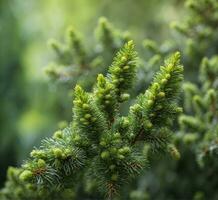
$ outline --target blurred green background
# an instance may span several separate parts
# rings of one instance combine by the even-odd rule
[[[92,46],[94,30],[99,17],[104,16],[116,27],[122,30],[128,30],[137,44],[137,48],[141,49],[141,41],[146,38],[154,39],[160,42],[171,37],[171,32],[169,29],[169,23],[174,20],[178,20],[185,15],[182,0],[90,0],[30,0],[26,1],[16,0],[0,0],[0,92],[1,96],[0,101],[1,108],[0,117],[0,165],[1,170],[0,177],[0,185],[2,186],[5,179],[6,170],[9,165],[17,166],[24,160],[33,146],[39,144],[40,139],[50,135],[58,126],[62,121],[70,121],[71,117],[71,100],[69,96],[63,96],[61,92],[50,82],[44,72],[44,67],[49,63],[53,56],[52,52],[47,45],[47,39],[52,38],[63,39],[67,26],[72,25],[76,29],[83,34],[83,37],[88,44]]]

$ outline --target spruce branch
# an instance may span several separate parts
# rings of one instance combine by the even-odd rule
[[[99,73],[105,74],[110,63],[114,55],[123,45],[127,40],[128,36],[127,36],[126,32],[122,32],[113,27],[111,23],[105,18],[100,18],[95,33],[96,31],[95,39],[98,40],[89,47],[87,46],[80,33],[73,27],[68,27],[66,37],[64,44],[52,39],[49,42],[49,46],[54,50],[55,54],[54,61],[46,67],[45,71],[53,82],[63,83],[72,88],[72,84],[74,86],[79,84],[86,89],[91,90],[96,78]],[[88,77],[84,80],[84,76]],[[88,49],[93,49],[89,52]]]
[[[78,185],[82,185],[81,178],[86,179],[96,186],[98,191],[107,198],[111,199],[118,195],[123,185],[126,184],[140,173],[146,166],[148,162],[147,158],[149,151],[144,149],[143,145],[148,145],[154,152],[158,153],[164,151],[170,152],[173,156],[178,158],[179,154],[176,149],[171,143],[171,132],[172,121],[181,110],[177,104],[177,100],[180,93],[180,89],[183,78],[183,68],[180,64],[180,55],[178,52],[172,55],[156,75],[150,86],[144,94],[139,95],[135,104],[131,106],[128,116],[121,116],[119,109],[119,105],[129,98],[129,89],[133,87],[137,68],[137,56],[134,46],[133,41],[129,41],[124,46],[117,54],[106,76],[98,75],[97,82],[92,92],[86,92],[81,86],[77,85],[74,90],[73,111],[73,119],[69,126],[65,129],[56,131],[52,138],[48,138],[42,141],[41,146],[33,150],[30,154],[30,158],[24,163],[20,169],[13,170],[17,175],[16,180],[9,179],[1,193],[6,200],[9,195],[19,200],[23,200],[26,186],[30,184],[34,189],[31,190],[32,195],[28,194],[30,199],[52,199],[55,194],[59,191],[58,197],[69,198],[64,196],[66,191],[70,190],[69,196],[72,196]],[[16,193],[11,192],[10,184],[17,188],[21,188],[21,196],[18,197]]]
[[[129,33],[127,32],[122,32],[114,28],[113,26],[105,17],[101,17],[99,20],[98,25],[95,31],[96,37],[99,42],[101,48],[107,50],[113,50],[115,51],[119,50],[120,46],[121,45],[125,43],[129,40]]]
[[[78,33],[71,27],[69,29],[68,27],[68,32],[69,48],[72,49],[74,57],[75,57],[76,61],[76,62],[82,69],[88,67],[88,64],[86,63],[87,59],[87,54],[84,46],[82,42],[82,40]]]
[[[117,54],[112,64],[109,68],[109,72],[108,76],[111,80],[111,81],[114,86],[117,97],[119,102],[123,102],[129,98],[129,94],[125,93],[132,87],[136,74],[136,61],[137,55],[135,51],[134,50],[134,46],[133,41],[130,41],[124,45],[123,49],[120,50]]]
[[[183,79],[182,75],[183,67],[179,64],[180,54],[177,52],[166,61],[164,66],[160,68],[160,72],[157,73],[151,85],[145,93],[139,96],[135,105],[130,108],[131,113],[129,117],[132,121],[140,121],[140,123],[135,125],[132,131],[136,133],[133,139],[133,144],[138,140],[137,138],[141,139],[141,137],[148,137],[151,141],[152,132],[157,132],[163,128],[171,123],[174,116],[182,111],[182,109],[176,105],[176,100],[178,97],[181,82]]]

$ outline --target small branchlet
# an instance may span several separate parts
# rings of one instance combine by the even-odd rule
[[[129,42],[125,44],[123,48],[118,52],[112,64],[109,68],[109,72],[108,76],[114,87],[115,92],[117,96],[119,102],[123,102],[127,100],[129,98],[129,94],[127,94],[127,91],[132,87],[136,74],[137,55],[135,51],[134,50],[134,46],[133,41],[129,41]]]
[[[99,74],[97,80],[97,85],[95,91],[95,96],[97,103],[99,106],[104,112],[108,119],[109,119],[113,120],[115,112],[115,110],[117,106],[116,96],[113,84],[105,77],[101,74]]]
[[[75,56],[76,64],[77,64],[82,68],[86,68],[88,67],[87,60],[87,54],[84,46],[82,42],[82,40],[78,33],[71,27],[69,27],[67,31],[69,47],[73,52],[74,58]]]
[[[158,141],[158,135],[161,139],[159,141],[167,141],[170,131],[165,128],[171,124],[172,120],[177,114],[182,112],[181,108],[177,106],[176,101],[177,100],[183,78],[182,73],[184,68],[179,64],[180,54],[177,52],[168,59],[163,67],[160,68],[160,72],[157,73],[150,87],[146,90],[145,94],[139,96],[135,105],[130,108],[130,116],[131,121],[140,121],[140,124],[136,123],[133,129],[135,134],[133,141],[133,145],[139,138],[139,140],[148,138],[149,141],[153,137]],[[166,132],[165,139],[163,139],[163,132]],[[158,132],[162,133],[162,134],[153,134],[154,132],[158,133]]]

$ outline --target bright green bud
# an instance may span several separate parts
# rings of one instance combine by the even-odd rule
[[[148,128],[152,128],[153,124],[148,120],[146,120],[145,123],[145,127]]]
[[[21,179],[19,180],[26,181],[32,178],[33,177],[33,173],[29,170],[24,170],[20,175],[19,177]]]
[[[107,151],[103,151],[101,154],[101,158],[104,159],[106,159],[110,157],[110,153]]]
[[[115,144],[118,144],[122,141],[120,139],[116,139],[112,142]]]
[[[123,69],[125,70],[127,70],[131,67],[127,66],[124,66]]]
[[[43,159],[39,159],[37,163],[38,165],[38,167],[43,168],[47,165],[46,164],[44,160]]]
[[[129,147],[125,146],[124,148],[123,146],[123,152],[126,153],[130,153],[131,151]]]
[[[24,168],[29,168],[30,166],[30,164],[28,163],[26,163],[21,166]]]
[[[124,80],[124,78],[119,78],[119,82],[123,82]]]
[[[129,40],[131,41],[128,41],[127,45],[130,46],[134,46],[134,44],[133,40]]]
[[[112,182],[113,181],[117,181],[118,177],[116,174],[113,174],[111,177]]]
[[[56,131],[53,135],[53,138],[56,139],[62,139],[62,131],[58,130],[60,131]]]
[[[71,154],[71,150],[67,148],[67,149],[64,150],[65,157],[66,156],[70,156]]]
[[[82,105],[83,110],[84,109],[89,109],[89,105],[85,103]]]
[[[114,134],[114,138],[119,139],[120,137],[120,133],[118,132]]]
[[[102,26],[106,26],[108,23],[107,19],[104,17],[100,17],[99,20],[99,24]]]
[[[178,160],[182,157],[181,156],[180,152],[176,149],[173,149],[175,150],[171,152],[172,157],[176,160]]]
[[[160,87],[161,86],[157,83],[155,83],[153,84],[155,89],[159,89]]]
[[[83,121],[83,125],[89,125],[89,122],[85,121],[84,123]]]
[[[104,97],[107,99],[111,99],[111,95],[109,94]]]
[[[165,93],[163,92],[159,92],[158,96],[161,98],[164,98],[165,97]]]
[[[91,120],[93,122],[95,122],[97,119],[94,117],[92,117]]]
[[[115,74],[116,73],[122,72],[121,71],[121,69],[117,67],[114,69]]]
[[[161,82],[162,84],[166,84],[167,83],[167,79],[162,79]]]
[[[76,85],[75,88],[75,92],[79,94],[81,94],[83,91],[84,90],[80,87],[82,86]]]
[[[150,112],[149,117],[154,117],[155,115],[155,113],[151,113]]]
[[[38,155],[37,151],[38,153],[38,150],[32,150],[30,154],[31,157],[34,157]]]
[[[105,147],[106,146],[106,142],[105,141],[101,141],[100,144],[100,145]]]
[[[81,123],[82,122],[86,122],[86,119],[84,118],[80,118]]]
[[[121,154],[125,154],[124,151],[124,149],[122,148],[118,150],[118,153]]]
[[[130,97],[130,95],[126,93],[122,94],[121,97],[120,95],[121,101],[125,101],[129,99]]]
[[[122,124],[124,128],[128,127],[129,123],[130,124],[129,120],[125,118],[123,121],[123,124]]]
[[[166,79],[168,79],[172,76],[170,74],[166,74],[165,78],[166,76]]]
[[[197,140],[198,136],[196,134],[188,133],[190,134],[185,134],[183,138],[183,140],[185,144],[189,144],[193,143]]]
[[[148,102],[147,102],[149,106],[152,106],[154,102],[153,100],[148,100]]]
[[[73,141],[77,142],[81,140],[81,137],[79,135],[75,135],[75,138],[74,136]]]
[[[130,107],[131,112],[135,113],[133,112],[139,112],[141,108],[142,107],[138,104],[136,104]]]
[[[129,137],[132,138],[135,136],[133,133],[130,133]]]
[[[176,147],[172,145],[169,146],[169,151],[171,155],[175,160],[179,160],[181,156],[180,153]]]
[[[118,79],[115,79],[111,82],[115,84],[119,83],[119,80]]]
[[[82,101],[80,100],[75,100],[73,101],[74,105],[81,106],[82,105]]]
[[[63,153],[61,149],[59,148],[54,148],[53,151],[54,156],[57,158],[62,158],[62,153]]]
[[[91,118],[91,115],[89,114],[85,114],[84,118],[85,117],[87,119]]]
[[[32,150],[32,152],[30,154],[31,157],[44,157],[45,155],[44,151],[40,150]]]
[[[176,110],[177,113],[182,113],[183,112],[183,108],[181,107],[177,107]]]
[[[105,104],[109,105],[107,104],[110,104],[110,101],[106,100],[105,103]]]
[[[121,59],[122,62],[126,62],[127,60],[127,59],[124,55]]]
[[[172,69],[173,68],[173,64],[171,62],[167,67],[168,72],[170,72]]]

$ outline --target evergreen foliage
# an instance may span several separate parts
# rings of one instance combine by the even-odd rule
[[[150,86],[144,93],[139,95],[136,101],[130,108],[128,116],[121,116],[120,111],[120,104],[129,99],[129,92],[133,85],[137,67],[137,54],[135,51],[133,42],[129,41],[117,54],[106,76],[98,75],[97,82],[92,92],[86,92],[81,86],[76,85],[74,90],[73,111],[73,120],[67,128],[58,131],[54,133],[53,138],[48,138],[42,141],[41,146],[33,150],[30,154],[30,158],[23,164],[21,168],[10,168],[8,171],[8,180],[6,183],[5,188],[1,190],[1,199],[15,199],[19,200],[28,199],[72,199],[76,192],[81,192],[81,187],[84,190],[83,180],[90,184],[89,189],[100,192],[101,196],[111,199],[117,196],[122,188],[125,187],[130,180],[135,177],[146,167],[149,153],[169,152],[177,159],[179,155],[175,147],[171,142],[172,128],[171,130],[173,119],[183,110],[177,105],[177,101],[183,78],[183,68],[180,64],[180,55],[178,52],[172,55],[159,70]],[[94,193],[91,196],[95,198]]]
[[[182,48],[184,53],[185,63],[190,68],[186,76],[190,79],[194,79],[196,82],[197,78],[194,75],[198,70],[200,64],[203,57],[207,56],[208,57],[212,56],[218,52],[217,45],[213,45],[218,42],[217,30],[218,18],[218,4],[217,0],[186,0],[185,3],[188,13],[186,17],[183,21],[179,22],[173,22],[171,26],[183,36],[177,39],[183,42],[179,43],[180,49]]]
[[[106,73],[107,69],[106,67],[109,65],[113,56],[122,46],[129,38],[129,34],[126,32],[122,32],[114,28],[107,19],[102,17],[99,21],[98,25],[95,31],[95,37],[96,41],[95,46],[87,47],[82,37],[73,27],[69,27],[67,31],[66,41],[62,44],[53,39],[49,40],[49,44],[54,51],[56,55],[55,60],[46,68],[46,72],[52,80],[58,82],[67,84],[68,86],[72,88],[72,85],[80,84],[87,89],[90,90],[95,81],[95,78],[98,73]]]
[[[171,42],[175,47],[180,49],[183,53],[183,61],[185,65],[185,82],[183,86],[185,94],[182,100],[184,105],[184,113],[179,118],[179,127],[177,127],[177,134],[174,134],[173,138],[181,154],[181,159],[174,163],[167,162],[163,161],[160,167],[153,168],[152,176],[156,175],[160,177],[161,183],[156,183],[152,182],[147,184],[149,189],[151,189],[150,196],[156,199],[174,199],[178,198],[187,199],[217,199],[218,195],[216,191],[217,183],[215,176],[217,172],[217,82],[217,38],[217,27],[213,24],[217,24],[217,0],[204,0],[200,1],[196,0],[187,0],[186,5],[189,11],[185,21],[171,24],[181,34],[176,38],[176,42]],[[153,51],[157,55],[161,50],[161,48],[158,49],[155,44],[150,42]],[[178,184],[180,188],[173,187]],[[170,182],[166,177],[171,177]]]
[[[43,139],[39,148],[34,148],[30,154],[30,158],[19,168],[9,168],[5,186],[0,192],[0,199],[6,200],[45,199],[129,199],[134,200],[161,199],[191,199],[195,200],[218,199],[217,187],[218,183],[216,176],[218,167],[217,157],[218,149],[218,53],[217,44],[218,2],[214,0],[185,0],[188,10],[186,18],[183,22],[172,23],[172,27],[179,33],[174,40],[172,38],[162,43],[147,39],[143,40],[141,52],[144,58],[139,58],[132,41],[126,42],[129,38],[128,33],[116,30],[105,18],[101,18],[95,32],[97,41],[89,51],[81,36],[72,28],[68,28],[66,43],[61,44],[53,40],[49,43],[56,53],[56,60],[45,70],[54,82],[64,83],[68,92],[73,87],[73,99],[72,120],[68,126],[55,132],[52,138]],[[185,81],[182,86],[183,74],[183,68],[180,64],[180,53],[169,54],[178,50],[184,55],[182,61],[185,65]],[[175,159],[170,159],[161,157],[162,153],[167,153]],[[159,67],[165,57],[169,57],[165,62],[163,66]],[[119,50],[116,55],[111,65],[112,56]],[[183,104],[183,108],[179,106],[178,100]],[[185,95],[180,95],[182,88]],[[148,165],[152,167],[146,171]],[[175,120],[178,114],[178,121]]]
[[[201,171],[203,172],[199,178],[202,177],[206,185],[210,178],[210,184],[205,187],[200,187],[200,192],[203,196],[208,195],[208,198],[212,199],[216,199],[218,197],[215,189],[218,183],[216,179],[212,177],[217,173],[218,162],[217,161],[218,145],[217,141],[218,135],[218,102],[217,97],[218,93],[217,82],[218,73],[217,69],[218,63],[218,59],[216,55],[210,59],[206,58],[205,57],[202,61],[200,69],[200,87],[192,83],[184,83],[185,99],[184,106],[186,114],[179,116],[180,132],[177,136],[181,143],[183,149],[187,149],[191,150],[194,155],[195,159],[198,164]]]

